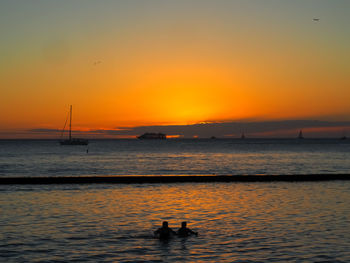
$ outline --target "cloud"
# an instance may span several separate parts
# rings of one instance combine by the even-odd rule
[[[26,130],[31,133],[53,133],[62,132],[62,130],[56,129],[39,128],[38,128],[34,129]]]
[[[338,122],[311,120],[284,120],[280,121],[269,121],[261,122],[247,121],[233,122],[211,123],[204,123],[189,125],[161,125],[147,126],[125,127],[118,127],[114,129],[77,130],[72,131],[73,135],[86,136],[96,138],[133,138],[146,132],[165,133],[171,137],[190,138],[196,137],[203,138],[208,138],[212,136],[219,138],[231,138],[240,137],[243,132],[246,137],[296,137],[300,129],[303,130],[304,136],[309,137],[339,137],[350,131],[350,122]],[[26,131],[32,134],[45,134],[58,135],[63,131],[56,129],[37,128]]]
[[[287,120],[285,121],[253,122],[235,122],[213,123],[207,123],[188,125],[173,125],[163,126],[159,125],[155,126],[140,126],[121,130],[114,133],[117,135],[138,135],[147,132],[159,132],[171,135],[179,135],[182,137],[192,137],[197,136],[201,138],[207,138],[212,136],[221,137],[240,137],[242,133],[255,137],[270,137],[297,136],[297,132],[301,129],[308,131],[314,136],[318,133],[322,133],[323,136],[331,136],[331,133],[335,133],[350,127],[350,122],[335,122],[311,120]]]

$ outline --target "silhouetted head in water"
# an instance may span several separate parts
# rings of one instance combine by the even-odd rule
[[[192,229],[187,228],[187,222],[182,222],[181,225],[181,229],[180,227],[178,231],[177,232],[178,236],[182,237],[186,237],[192,235],[190,234],[198,235],[198,233],[191,230]]]
[[[168,227],[168,223],[167,221],[163,221],[162,225],[163,226],[154,232],[155,237],[159,238],[160,239],[168,239],[172,237],[174,235],[176,235],[176,232],[172,230],[172,229]]]

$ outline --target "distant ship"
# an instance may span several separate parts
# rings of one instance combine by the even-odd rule
[[[344,129],[342,137],[339,138],[342,140],[346,140],[347,138],[346,134],[344,133],[346,133]]]
[[[302,130],[300,130],[298,137],[298,139],[304,139],[302,132]]]
[[[89,141],[86,139],[76,138],[72,138],[71,134],[72,120],[72,105],[70,105],[69,120],[70,118],[69,125],[69,138],[64,140],[61,140],[60,143],[62,145],[88,145]],[[65,129],[66,123],[62,131],[62,136],[63,134]]]
[[[241,139],[245,139],[245,136],[243,132],[241,135]]]
[[[139,139],[156,139],[165,140],[166,138],[166,134],[160,133],[144,133],[144,134],[137,137]]]

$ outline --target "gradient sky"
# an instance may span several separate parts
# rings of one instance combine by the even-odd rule
[[[313,119],[329,121],[350,121],[350,14],[350,0],[186,0],[93,1],[87,0],[33,1],[1,0],[0,5],[0,132],[9,134],[32,129],[59,129],[63,127],[70,104],[74,107],[74,127],[79,130],[114,129],[118,127],[126,127],[152,125],[182,125],[206,122],[224,122],[240,120],[269,121],[274,120]],[[319,18],[318,23],[312,18]]]

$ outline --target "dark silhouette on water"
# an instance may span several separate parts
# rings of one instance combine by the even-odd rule
[[[168,239],[177,234],[176,233],[176,232],[172,230],[172,229],[168,227],[168,223],[169,222],[165,221],[162,223],[162,227],[155,231],[154,234],[155,237],[163,240]]]
[[[181,228],[178,229],[177,234],[180,237],[187,237],[191,235],[196,235],[197,237],[198,233],[191,230],[192,229],[187,228],[187,224],[186,222],[182,222],[181,224]]]
[[[70,105],[69,120],[70,118],[69,125],[69,138],[65,140],[61,140],[60,143],[62,145],[88,145],[88,140],[86,139],[72,138],[71,132],[72,120],[72,105]],[[62,136],[66,126],[67,120],[66,121],[64,127],[62,131]]]
[[[346,134],[344,133],[346,133],[344,129],[342,137],[339,139],[344,140],[348,139],[347,138]]]
[[[304,137],[302,133],[302,130],[300,130],[298,137],[298,139],[304,139]]]
[[[350,173],[333,174],[327,173],[322,174],[311,174],[279,175],[216,175],[190,176],[192,175],[184,176],[175,176],[177,175],[169,176],[118,176],[66,176],[54,177],[50,176],[42,177],[4,177],[0,176],[0,185],[17,184],[30,184],[34,185],[43,184],[134,184],[147,183],[151,184],[168,183],[185,183],[189,182],[193,183],[214,182],[291,182],[321,181],[340,180],[350,180]]]
[[[137,137],[139,139],[158,139],[165,140],[166,138],[166,134],[160,133],[144,133],[144,134]]]

